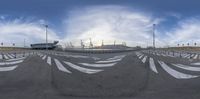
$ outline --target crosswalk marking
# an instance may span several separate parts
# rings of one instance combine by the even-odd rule
[[[199,76],[197,76],[191,75],[182,73],[175,70],[169,67],[168,65],[161,61],[158,61],[162,68],[168,73],[172,76],[178,79],[184,79],[195,78]]]
[[[51,65],[51,57],[48,56],[47,61],[48,64]]]
[[[142,55],[138,58],[140,59],[145,55]]]
[[[193,67],[185,65],[179,64],[172,64],[175,66],[186,70],[195,71],[200,71],[200,67]]]
[[[97,69],[99,70],[94,69],[90,69],[81,67],[77,65],[73,64],[69,62],[64,61],[65,65],[66,64],[72,68],[73,68],[79,71],[86,73],[91,74],[103,71],[104,70]]]
[[[17,58],[6,60],[7,61],[13,61],[22,60],[26,58],[27,57],[20,57],[22,58]]]
[[[147,56],[144,56],[144,58],[142,60],[143,63],[145,63],[147,58]]]
[[[3,59],[3,57],[0,53],[0,59]]]
[[[9,59],[7,55],[3,55],[5,59]]]
[[[197,59],[198,55],[199,54],[196,54],[193,59]]]
[[[83,63],[78,63],[85,66],[96,67],[110,67],[115,65],[116,63],[103,64],[95,64]]]
[[[196,62],[198,63],[191,63],[191,65],[200,65],[200,62]]]
[[[7,62],[0,62],[0,65],[11,65],[21,63],[24,61],[22,60],[17,60],[19,61]]]
[[[121,59],[110,60],[102,61],[98,61],[95,63],[108,63],[120,61],[123,59],[119,58]]]
[[[59,60],[55,59],[54,60],[56,65],[58,69],[64,72],[71,73],[71,71],[67,70],[61,63]]]
[[[7,55],[10,59],[15,58],[13,57],[9,54],[7,54]]]
[[[120,56],[115,56],[111,58],[106,59],[108,60],[112,60],[124,58],[126,55],[118,55]]]
[[[43,61],[46,57],[46,55],[45,55],[42,57]]]
[[[155,73],[159,73],[158,72],[155,65],[153,58],[152,59],[150,56],[149,63],[151,70],[155,72]]]
[[[13,57],[15,57],[15,55],[13,54],[9,54]]]
[[[15,66],[4,67],[0,67],[0,71],[11,71],[17,68],[18,66],[17,65]]]

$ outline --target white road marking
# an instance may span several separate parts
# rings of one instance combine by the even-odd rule
[[[4,55],[5,60],[6,59],[9,59],[7,55]]]
[[[78,63],[85,66],[94,67],[110,67],[115,65],[116,63],[103,64],[95,64],[83,63]]]
[[[48,56],[47,61],[48,64],[51,65],[51,57]]]
[[[123,59],[114,59],[116,60],[112,60],[100,61],[95,62],[97,63],[108,63],[120,61]]]
[[[99,70],[95,69],[90,69],[81,67],[77,65],[73,64],[69,62],[64,61],[64,63],[71,67],[72,68],[73,68],[79,71],[90,74],[97,73],[102,71],[104,70],[98,69]]]
[[[142,55],[138,58],[140,59],[145,55]]]
[[[17,68],[18,66],[17,65],[15,66],[4,67],[0,67],[0,71],[11,71]]]
[[[23,60],[19,60],[19,61],[7,62],[0,62],[0,65],[11,65],[21,63],[23,62]]]
[[[169,67],[168,65],[161,61],[158,61],[162,68],[168,73],[175,78],[180,79],[187,79],[194,78],[198,77],[198,76],[186,74],[179,72]]]
[[[27,57],[20,57],[22,58],[17,58],[6,60],[7,61],[13,61],[22,60],[26,58]]]
[[[15,57],[15,55],[13,54],[9,54],[13,57]]]
[[[180,64],[172,64],[175,66],[186,70],[193,71],[200,71],[200,67],[194,67]]]
[[[7,54],[8,57],[12,59],[13,58],[15,58],[9,54]]]
[[[54,60],[56,65],[59,70],[64,72],[71,73],[71,71],[67,70],[61,63],[59,60],[55,59]]]
[[[111,58],[106,59],[108,60],[113,60],[123,58],[127,55],[118,55],[120,56],[115,56]]]
[[[149,63],[151,70],[155,72],[155,73],[159,73],[158,72],[155,65],[153,58],[152,59],[150,56]]]
[[[200,62],[196,62],[198,63],[192,63],[189,65],[200,65]]]
[[[42,58],[43,61],[46,57],[46,56],[45,54]]]
[[[196,54],[193,59],[197,59],[198,55],[199,54]]]
[[[144,58],[142,60],[143,63],[145,63],[147,58],[147,56],[144,56]]]
[[[100,58],[96,57],[91,57],[95,60],[100,60]]]

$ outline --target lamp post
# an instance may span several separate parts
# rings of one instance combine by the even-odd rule
[[[46,50],[48,50],[48,38],[47,31],[48,25],[45,25],[46,38]]]
[[[153,47],[155,50],[155,28],[156,24],[153,24]]]

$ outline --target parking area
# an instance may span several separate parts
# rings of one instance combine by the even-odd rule
[[[85,53],[60,52],[56,51],[36,51],[28,50],[30,51],[6,52],[2,52],[0,55],[0,87],[1,85],[0,93],[0,97],[7,99],[71,99],[78,99],[82,98],[91,99],[119,99],[123,98],[132,99],[160,99],[160,97],[167,99],[173,97],[175,99],[179,98],[184,99],[188,99],[189,97],[198,98],[200,92],[199,87],[200,77],[200,72],[199,53],[188,53],[174,54],[173,52],[169,52],[148,50],[114,53],[97,54]]]

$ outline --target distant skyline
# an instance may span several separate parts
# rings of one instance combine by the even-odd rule
[[[1,0],[0,7],[0,41],[7,45],[12,45],[13,42],[18,46],[24,46],[24,38],[26,41],[26,45],[33,43],[45,42],[45,31],[44,24],[49,24],[48,34],[49,32],[49,41],[59,40],[61,45],[66,45],[68,41],[72,43],[77,46],[80,46],[80,40],[83,40],[88,46],[89,42],[89,38],[91,38],[95,45],[100,45],[103,39],[104,44],[113,44],[115,40],[117,44],[118,43],[126,42],[130,46],[135,46],[139,45],[144,47],[152,45],[152,25],[156,23],[156,43],[157,47],[170,46],[175,46],[179,43],[180,45],[184,43],[184,44],[197,42],[200,47],[200,5],[200,1],[196,0],[161,0],[100,0]]]

